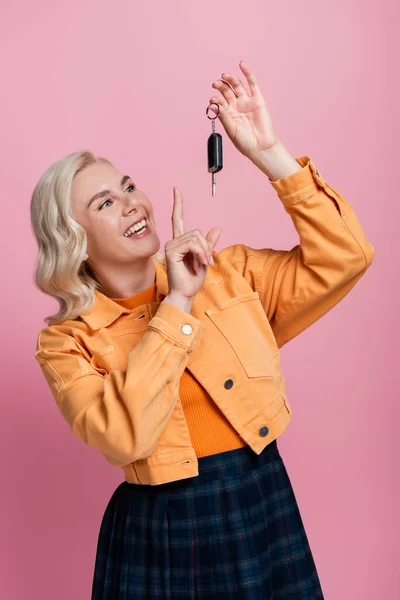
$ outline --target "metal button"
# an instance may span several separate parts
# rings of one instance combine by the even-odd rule
[[[231,389],[233,385],[233,380],[231,379],[227,379],[224,384],[225,389]]]
[[[268,435],[269,431],[268,427],[264,426],[260,428],[259,432],[260,436],[264,437]]]
[[[192,326],[189,324],[184,324],[182,327],[182,332],[186,335],[190,335],[192,332]]]

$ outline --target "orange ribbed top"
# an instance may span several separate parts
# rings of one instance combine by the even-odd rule
[[[194,449],[198,458],[204,456],[210,455],[245,446],[246,442],[242,439],[223,414],[208,393],[186,368],[180,379],[180,396],[184,412]],[[140,305],[156,301],[156,286],[154,282],[149,288],[125,298],[110,298],[115,302],[130,310]]]

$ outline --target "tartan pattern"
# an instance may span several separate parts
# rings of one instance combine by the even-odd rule
[[[106,508],[100,528],[93,579],[92,600],[162,599],[167,600],[209,600],[215,598],[226,600],[318,600],[323,598],[316,568],[290,480],[275,440],[257,456],[249,446],[199,458],[199,476],[154,486],[133,484],[125,481],[116,488]]]

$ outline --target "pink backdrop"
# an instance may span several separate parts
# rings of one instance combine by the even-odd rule
[[[399,600],[399,569],[398,390],[399,370],[396,361],[398,325],[399,259],[397,239],[400,200],[395,185],[398,169],[394,134],[399,103],[395,56],[399,50],[394,29],[400,11],[393,1],[268,2],[260,0],[183,2],[81,1],[25,3],[3,0],[0,11],[1,57],[1,92],[2,274],[2,417],[0,421],[2,492],[0,496],[0,597],[9,600],[88,600],[90,593],[98,531],[105,507],[124,473],[108,465],[101,455],[73,437],[58,411],[34,357],[37,332],[45,325],[44,316],[56,311],[56,303],[34,288],[33,277],[37,248],[30,226],[29,206],[32,189],[46,166],[64,154],[85,148],[110,158],[119,169],[130,173],[154,203],[162,245],[169,239],[173,183],[181,187],[186,203],[186,227],[206,230],[215,225],[224,229],[216,250],[235,242],[286,249],[298,242],[297,232],[265,176],[243,157],[224,136],[225,168],[217,177],[217,197],[212,199],[204,146],[212,127],[205,114],[214,81],[224,70],[240,74],[238,62],[245,59],[257,74],[280,139],[294,156],[311,155],[326,181],[346,195],[377,252],[372,267],[347,297],[326,316],[282,349],[282,363],[294,416],[279,445],[296,493],[327,600]]]

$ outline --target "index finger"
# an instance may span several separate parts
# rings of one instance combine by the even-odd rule
[[[172,217],[172,228],[173,240],[184,233],[183,208],[183,197],[178,187],[174,186],[174,199]]]

